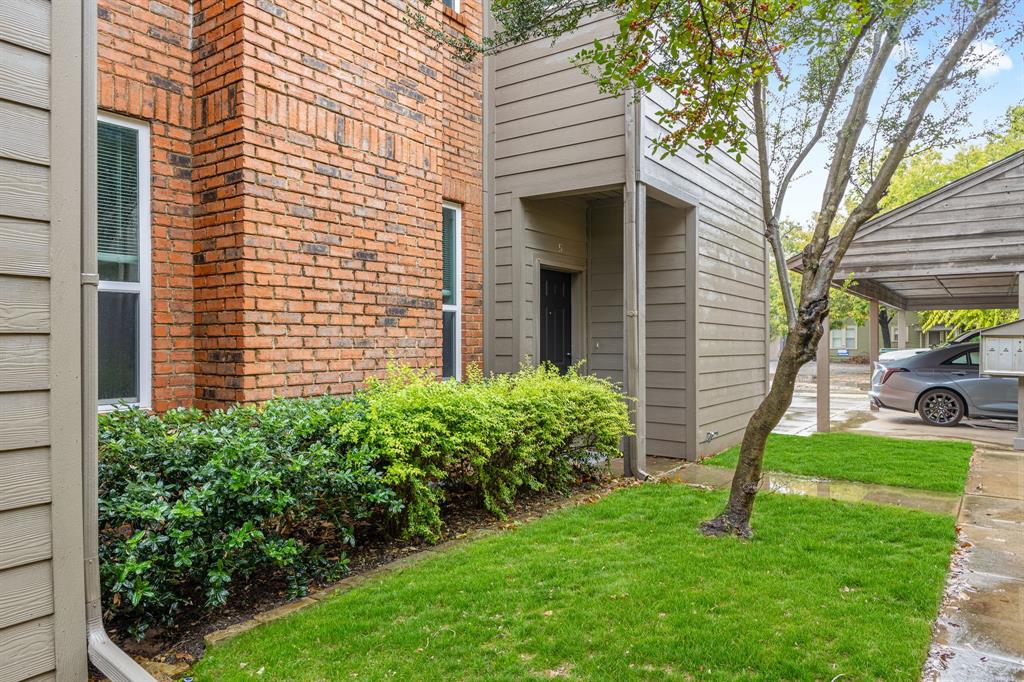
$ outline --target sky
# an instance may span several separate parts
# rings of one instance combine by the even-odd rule
[[[991,53],[986,66],[979,74],[979,81],[984,86],[992,86],[972,103],[970,121],[974,130],[983,130],[989,124],[1001,118],[1010,106],[1024,102],[1024,45],[1019,44],[1008,47],[999,39],[984,46],[986,54]],[[804,223],[819,209],[827,171],[827,146],[820,144],[804,163],[802,176],[792,183],[783,206],[782,217]]]

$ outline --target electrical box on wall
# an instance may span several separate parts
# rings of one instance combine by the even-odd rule
[[[1024,319],[995,327],[982,332],[980,340],[980,371],[981,375],[1024,377]]]

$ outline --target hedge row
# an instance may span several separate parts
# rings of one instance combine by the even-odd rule
[[[230,586],[273,573],[287,580],[293,594],[302,594],[311,580],[329,580],[346,570],[345,551],[374,533],[435,538],[441,528],[441,507],[447,491],[474,490],[480,505],[500,516],[521,490],[559,490],[613,458],[629,426],[626,405],[611,383],[571,371],[564,376],[546,367],[485,379],[475,375],[462,382],[443,381],[407,368],[395,368],[350,398],[276,399],[260,406],[246,405],[205,413],[189,408],[156,415],[129,408],[100,416],[100,528],[102,577],[107,615],[120,628],[139,638],[153,625],[172,626],[183,611],[216,608],[228,600]]]

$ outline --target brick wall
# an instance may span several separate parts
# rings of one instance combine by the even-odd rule
[[[100,107],[153,121],[154,176],[154,358],[156,407],[191,401],[205,407],[231,402],[352,390],[392,358],[439,371],[441,351],[441,204],[445,199],[463,204],[463,362],[482,364],[481,63],[462,64],[402,23],[402,5],[385,0],[199,0],[137,7],[141,0],[122,5],[100,0]],[[466,1],[459,16],[434,3],[430,11],[440,26],[480,37],[481,5]],[[158,251],[157,205],[174,217],[162,218]],[[165,147],[176,163],[159,163]],[[169,187],[157,200],[158,182]]]
[[[98,107],[105,111],[151,122],[152,204],[151,208],[152,256],[153,405],[156,410],[190,402],[194,395],[192,252],[193,248],[191,160],[192,116],[192,91],[189,0],[98,0]]]

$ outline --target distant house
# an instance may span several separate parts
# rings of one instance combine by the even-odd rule
[[[869,332],[867,324],[858,324],[852,319],[846,319],[840,326],[831,328],[829,334],[830,360],[837,362],[866,362],[869,356]],[[942,326],[933,327],[926,332],[921,329],[918,312],[906,311],[907,340],[904,344],[900,337],[900,330],[895,318],[890,322],[891,349],[905,348],[928,348],[943,343],[946,339],[949,329]],[[777,360],[783,343],[782,339],[773,339],[770,348],[770,360]]]
[[[846,319],[840,327],[830,328],[829,339],[830,356],[833,361],[866,361],[869,356],[869,329],[866,323],[858,325],[853,319]],[[946,339],[949,329],[942,326],[933,327],[926,332],[921,329],[918,312],[906,311],[907,338],[905,343],[900,338],[901,329],[894,319],[890,324],[891,346],[882,350],[902,348],[928,348],[943,343]]]

